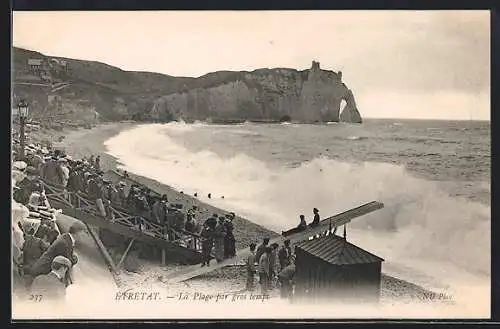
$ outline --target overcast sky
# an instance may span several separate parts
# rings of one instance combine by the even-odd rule
[[[251,70],[264,67],[287,67],[299,69],[309,68],[312,60],[319,61],[323,69],[342,70],[345,83],[353,90],[361,113],[366,117],[431,118],[452,119],[490,119],[490,17],[488,11],[327,11],[175,12],[144,12],[14,12],[13,17],[13,42],[15,46],[38,51],[48,55],[100,61],[127,70],[149,71],[178,76],[199,76],[216,70]]]

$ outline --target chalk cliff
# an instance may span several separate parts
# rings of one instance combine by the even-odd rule
[[[232,72],[231,78],[223,80],[217,78],[222,83],[202,87],[188,88],[182,91],[162,96],[154,102],[150,114],[152,118],[159,120],[172,117],[187,120],[226,119],[267,119],[278,120],[288,115],[292,120],[303,122],[316,122],[339,121],[357,123],[361,123],[362,119],[356,105],[353,93],[342,81],[342,73],[322,70],[319,63],[313,61],[312,66],[309,70],[301,71],[283,68],[271,69],[261,69],[251,72]],[[345,107],[341,108],[342,101],[346,102]]]
[[[175,77],[157,73],[125,71],[109,65],[97,62],[58,57],[49,57],[37,52],[14,47],[12,77],[15,97],[28,99],[30,103],[30,110],[34,116],[48,118],[50,114],[57,114],[58,118],[72,120],[75,115],[85,114],[83,120],[89,115],[93,118],[95,111],[99,113],[101,120],[108,121],[131,119],[142,121],[156,120],[165,121],[178,119],[191,120],[280,120],[288,117],[292,120],[306,122],[342,121],[359,123],[361,120],[352,91],[342,82],[342,73],[321,69],[319,63],[313,61],[310,69],[300,71],[286,68],[260,69],[250,72],[216,71],[197,78],[189,77]],[[66,70],[55,72],[53,68],[42,66],[38,68],[28,65],[33,60],[51,64],[55,60],[66,62]],[[42,71],[44,76],[50,76],[53,83],[41,81]],[[52,106],[51,102],[56,96],[62,106]],[[64,88],[53,88],[54,84],[66,85]]]

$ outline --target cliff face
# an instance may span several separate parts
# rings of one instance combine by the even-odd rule
[[[181,118],[185,120],[224,119],[273,119],[278,120],[287,115],[293,120],[305,122],[343,121],[357,123],[361,123],[361,117],[357,109],[353,94],[342,81],[342,73],[330,71],[321,70],[318,62],[314,62],[310,70],[298,71],[290,69],[263,69],[250,72],[242,72],[230,81],[207,87],[201,87],[170,94],[159,98],[154,104],[150,113],[153,118],[161,120],[167,117]],[[342,99],[347,104],[340,115]]]
[[[361,122],[361,118],[356,106],[352,92],[342,82],[342,73],[320,69],[319,63],[313,62],[311,69],[301,71],[283,68],[271,69],[260,69],[250,72],[217,71],[197,78],[187,77],[175,77],[156,73],[124,71],[103,63],[65,58],[46,56],[40,53],[14,47],[12,75],[14,96],[28,100],[33,115],[45,117],[55,111],[48,100],[56,96],[61,98],[64,116],[69,118],[79,114],[93,114],[96,110],[104,120],[120,120],[124,119],[169,121],[173,119],[196,120],[219,119],[261,119],[280,120],[286,116],[294,120],[304,122],[338,121]],[[52,82],[42,82],[40,76],[33,72],[28,62],[34,58],[49,63],[55,59],[67,62],[67,70],[58,73],[49,68],[42,74],[51,76]],[[68,85],[61,89],[51,87],[52,83]],[[341,112],[342,99],[347,104]]]

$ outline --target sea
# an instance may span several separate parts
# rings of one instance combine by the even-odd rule
[[[199,123],[144,124],[123,131],[105,142],[108,153],[120,160],[122,169],[157,180],[191,195],[197,193],[200,200],[236,213],[277,232],[288,229],[298,224],[300,214],[304,214],[308,221],[313,220],[312,208],[317,207],[324,218],[374,200],[384,203],[383,209],[353,220],[346,228],[346,237],[350,242],[383,258],[384,272],[434,290],[440,289],[468,301],[474,294],[489,306],[490,290],[491,237],[490,188],[490,121],[443,121],[388,119],[366,119],[363,124],[357,125],[339,123],[317,124],[258,124],[218,125]]]

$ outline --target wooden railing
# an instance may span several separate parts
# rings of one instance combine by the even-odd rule
[[[152,222],[141,216],[130,214],[125,210],[113,205],[104,205],[106,213],[106,219],[113,223],[125,226],[139,231],[144,234],[152,236],[169,242],[175,244],[201,252],[200,236],[195,233],[189,232],[185,230],[176,230],[172,228],[167,229],[159,224]],[[61,186],[57,186],[42,180],[41,181],[45,190],[46,197],[51,200],[61,203],[71,208],[88,213],[96,217],[104,218],[98,209],[95,202],[89,200],[87,195],[81,191],[77,192],[70,192],[66,190]],[[177,238],[173,240],[167,239],[169,235]]]

